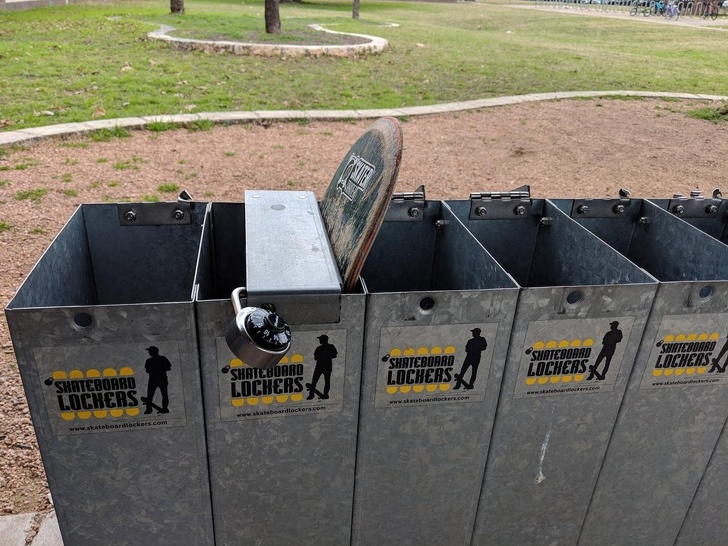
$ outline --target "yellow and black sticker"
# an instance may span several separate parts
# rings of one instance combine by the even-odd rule
[[[220,419],[226,421],[253,418],[337,412],[343,411],[346,346],[346,329],[322,332],[296,332],[289,353],[276,365],[267,369],[252,368],[231,353],[223,338],[217,339],[217,354],[220,367],[218,375]]]
[[[531,322],[528,326],[525,345],[522,352],[513,398],[604,392],[613,390],[619,373],[634,321],[633,317],[611,317],[602,319],[587,319]]]
[[[465,403],[483,401],[490,369],[498,324],[488,323],[406,327],[388,327],[381,330],[375,406],[380,408],[399,407],[415,404],[450,403],[455,402]]]
[[[664,316],[657,334],[652,343],[650,354],[640,385],[640,389],[660,388],[682,386],[702,386],[728,383],[726,371],[728,367],[728,314],[702,314],[691,316]]]
[[[186,421],[179,348],[176,342],[160,342],[155,345],[117,344],[101,347],[65,347],[37,348],[34,352],[42,382],[42,392],[52,430],[58,435],[121,431],[153,427],[184,426]]]

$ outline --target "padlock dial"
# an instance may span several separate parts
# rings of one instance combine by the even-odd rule
[[[290,328],[284,320],[277,314],[258,307],[247,316],[245,325],[249,336],[254,343],[267,350],[275,352],[286,351],[291,339],[291,332]]]

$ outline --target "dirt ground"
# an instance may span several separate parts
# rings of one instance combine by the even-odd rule
[[[424,183],[428,199],[467,199],[472,191],[503,191],[530,184],[533,197],[616,197],[620,188],[628,188],[634,197],[666,197],[699,189],[707,195],[725,183],[728,123],[717,124],[687,117],[684,112],[711,105],[705,102],[677,100],[618,100],[604,98],[533,103],[453,114],[413,117],[403,122],[405,146],[397,191],[410,191]],[[5,149],[0,158],[0,299],[5,306],[40,255],[79,204],[145,200],[152,196],[171,202],[183,188],[199,201],[242,201],[244,189],[312,190],[320,197],[346,151],[371,122],[352,122],[268,123],[222,127],[204,131],[177,130],[158,133],[134,131],[130,137],[95,143],[86,137],[50,140],[24,148]],[[4,316],[0,323],[0,513],[22,513],[48,509],[48,489]]]

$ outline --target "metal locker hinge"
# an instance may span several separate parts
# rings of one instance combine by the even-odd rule
[[[532,204],[530,192],[530,186],[526,185],[516,189],[505,192],[474,192],[470,194],[470,209],[469,220],[510,219],[521,217],[525,218],[529,216],[529,210]]]
[[[385,219],[387,221],[421,221],[424,217],[424,208],[427,206],[424,186],[422,185],[412,192],[394,193]]]
[[[677,193],[669,202],[667,210],[675,215],[684,218],[708,218],[717,217],[722,200],[722,193],[719,189],[715,189],[712,194],[712,197],[708,199],[703,196],[702,192],[698,191],[691,191],[689,198]]]

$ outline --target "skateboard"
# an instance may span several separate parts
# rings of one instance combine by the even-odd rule
[[[399,171],[403,146],[403,136],[399,121],[390,116],[375,121],[353,145],[337,169],[320,203],[321,213],[342,278],[345,292],[350,292],[356,284],[365,260],[387,212]]]
[[[156,409],[158,413],[169,413],[169,410],[165,410],[151,401],[147,402],[148,399],[145,397],[141,397],[141,402],[149,407]]]
[[[309,391],[309,396],[308,398],[309,400],[313,398],[314,394],[318,396],[320,400],[321,399],[328,399],[328,396],[324,394],[319,391],[310,383],[306,383],[305,385],[306,387]]]
[[[462,386],[466,389],[472,389],[471,385],[465,381],[461,375],[455,372],[454,377],[456,380],[456,384],[453,389],[458,389]]]
[[[599,373],[596,368],[596,365],[591,365],[590,367],[589,365],[590,374],[587,378],[587,380],[591,380],[594,376],[598,380],[605,380],[604,376]]]

